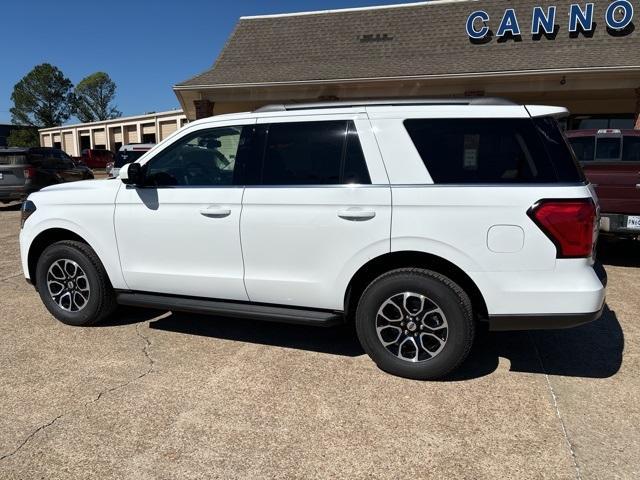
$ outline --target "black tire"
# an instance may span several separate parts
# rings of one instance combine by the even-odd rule
[[[420,380],[431,380],[441,378],[454,370],[466,359],[473,344],[475,331],[471,302],[468,296],[455,282],[443,275],[429,270],[414,268],[404,268],[385,273],[376,279],[366,288],[359,301],[356,313],[356,328],[359,339],[364,350],[382,370],[398,376]],[[444,315],[445,320],[437,316],[426,315],[422,318],[435,318],[435,325],[446,323],[448,329],[437,334],[445,337],[436,354],[430,357],[427,349],[415,348],[416,355],[426,355],[424,359],[414,362],[399,358],[398,353],[407,334],[416,336],[402,327],[397,341],[388,346],[396,352],[387,349],[378,335],[376,321],[385,324],[385,320],[378,317],[378,311],[387,300],[393,298],[397,299],[404,292],[412,292],[422,295],[438,307]],[[418,329],[417,338],[407,344],[413,349],[422,338],[429,343],[430,337],[424,337]],[[427,328],[426,333],[431,331],[418,320],[402,324],[410,328]],[[397,309],[402,319],[404,314],[401,309]],[[395,326],[399,324],[387,322],[386,324]]]
[[[60,241],[47,247],[38,260],[36,270],[36,285],[41,298],[45,306],[54,317],[63,323],[74,326],[86,326],[94,324],[108,317],[116,308],[115,294],[102,264],[93,249],[86,244],[76,241]],[[50,269],[55,262],[69,260],[77,264],[86,277],[86,282],[82,279],[82,287],[88,286],[87,300],[80,308],[73,312],[73,306],[68,310],[59,305],[53,297],[49,289],[47,278]],[[67,284],[67,279],[56,284],[54,292],[57,293],[60,284]],[[61,276],[66,274],[57,270],[57,275]],[[68,301],[62,302],[64,306],[71,305]],[[69,278],[74,282],[79,283],[78,279]]]

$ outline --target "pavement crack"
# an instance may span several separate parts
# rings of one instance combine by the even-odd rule
[[[14,278],[18,277],[22,275],[22,273],[19,273],[15,274],[1,278],[0,277],[0,282],[4,282]]]
[[[0,462],[14,455],[20,451],[36,434],[42,431],[51,426],[66,414],[59,415],[49,422],[38,427],[33,431],[12,451],[0,457]]]
[[[548,387],[551,397],[556,416],[558,418],[564,438],[566,444],[574,466],[577,480],[582,480],[581,472],[573,445],[569,437],[564,420],[560,411],[555,391],[551,382],[536,342],[529,331],[529,336],[534,348]]]
[[[155,361],[152,357],[150,353],[150,349],[152,345],[150,339],[146,336],[142,334],[140,328],[140,322],[136,326],[136,332],[139,337],[142,338],[145,343],[143,348],[143,352],[145,356],[149,363],[149,368],[147,372],[139,377],[138,379],[149,374],[153,372],[155,365]]]
[[[55,424],[60,419],[87,407],[99,401],[103,396],[126,387],[148,375],[153,372],[155,365],[155,361],[150,354],[151,342],[148,337],[142,334],[139,328],[140,324],[135,324],[136,334],[144,341],[144,345],[142,351],[148,364],[148,368],[142,373],[121,384],[102,390],[92,399],[86,402],[81,406],[70,411],[57,416],[52,420],[38,427],[34,430],[12,451],[0,457],[0,462],[11,457],[20,451],[24,446],[28,444],[35,435]]]

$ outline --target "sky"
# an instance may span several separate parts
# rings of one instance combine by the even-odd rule
[[[0,57],[0,123],[10,123],[11,93],[15,84],[36,65],[44,63],[55,65],[75,84],[91,73],[101,71],[108,73],[117,85],[116,106],[125,116],[180,108],[171,86],[207,69],[212,65],[240,16],[406,3],[399,0],[271,0],[206,1],[202,0],[111,0],[107,1],[85,0],[4,0],[1,7],[3,48]]]

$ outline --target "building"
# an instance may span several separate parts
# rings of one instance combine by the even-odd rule
[[[91,148],[117,151],[123,144],[132,143],[155,143],[160,141],[188,122],[182,110],[175,110],[135,116],[123,117],[111,120],[40,129],[40,146],[62,148],[68,155],[80,157],[82,150]]]
[[[640,12],[638,0],[603,2],[508,0],[435,0],[411,4],[249,17],[241,17],[215,63],[210,69],[173,87],[187,118],[193,119],[226,112],[249,110],[267,103],[308,101],[322,99],[371,99],[387,97],[503,96],[518,102],[563,105],[572,111],[570,127],[640,127],[640,31],[634,24],[640,24],[640,17],[634,18],[634,7]]]

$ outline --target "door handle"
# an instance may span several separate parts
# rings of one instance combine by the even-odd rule
[[[371,219],[375,217],[376,213],[372,210],[367,210],[359,208],[349,208],[338,211],[338,217],[348,220],[355,221],[363,221]]]
[[[231,214],[231,209],[227,207],[215,206],[216,207],[211,207],[200,209],[200,214],[207,217],[216,218],[222,218],[227,216]]]

